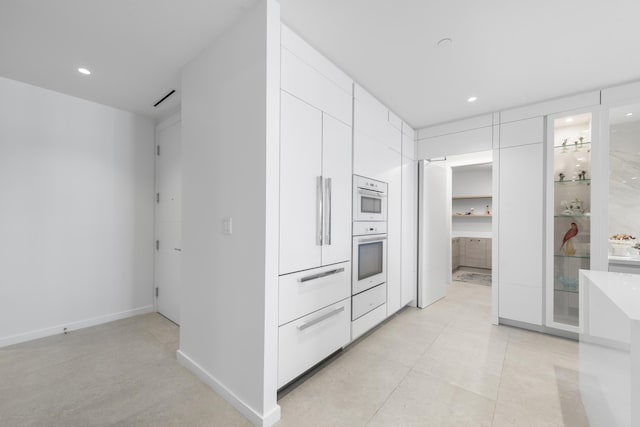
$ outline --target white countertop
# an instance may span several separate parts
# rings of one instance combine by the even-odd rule
[[[597,271],[586,270],[582,270],[581,273],[608,298],[630,319],[640,320],[640,275],[632,274]]]
[[[640,256],[630,257],[623,257],[610,255],[608,258],[609,260],[609,264],[617,264],[628,265],[639,266],[640,268]]]
[[[473,238],[492,238],[492,232],[472,231],[452,231],[452,238],[466,237]]]

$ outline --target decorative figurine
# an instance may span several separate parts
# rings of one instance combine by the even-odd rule
[[[565,252],[564,250],[565,255],[570,256],[575,255],[576,250],[572,242],[572,238],[577,236],[579,231],[576,223],[572,221],[571,227],[565,234],[563,240],[560,250],[565,247]],[[566,248],[565,245],[566,243]]]
[[[578,151],[578,141],[574,141],[575,152],[576,151]]]
[[[580,180],[586,180],[586,171],[584,170],[582,170],[580,174],[579,172],[579,176],[578,174]]]
[[[559,175],[559,181],[562,182],[564,181],[565,175],[564,173],[560,172]]]
[[[563,151],[563,153],[567,151],[566,146],[568,142],[568,139],[565,138],[562,143]]]
[[[580,144],[581,146],[583,145],[584,137],[580,136],[582,137],[579,137]]]

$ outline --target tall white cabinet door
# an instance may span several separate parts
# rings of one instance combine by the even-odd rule
[[[544,216],[543,179],[544,160],[542,143],[499,149],[499,234],[498,246],[499,280],[499,317],[538,325],[542,325],[543,269],[543,220]]]
[[[417,172],[416,162],[409,158],[403,157],[402,178],[402,272],[401,306],[404,306],[416,299],[417,283]]]
[[[444,297],[448,286],[451,280],[451,195],[451,168],[444,162],[430,162],[422,160],[420,164],[419,215],[419,270],[418,307],[423,308]]]
[[[351,169],[352,161],[351,128],[330,116],[323,114],[323,130],[322,134],[324,203],[324,236],[322,250],[322,264],[326,265],[350,260],[351,255],[351,242],[352,176]]]
[[[311,268],[321,265],[321,249],[320,240],[322,212],[321,210],[322,182],[319,182],[322,172],[322,112],[286,93],[281,91],[281,132],[280,167],[280,275]]]
[[[388,221],[387,225],[388,229],[387,254],[387,316],[391,315],[401,308],[401,271],[402,225],[401,200],[402,196],[401,171],[402,159],[400,154],[392,150],[388,150],[388,156],[390,167],[387,175],[388,189]]]

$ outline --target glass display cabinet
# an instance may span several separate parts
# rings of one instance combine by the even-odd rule
[[[546,270],[547,278],[547,326],[574,332],[577,332],[579,316],[579,269],[590,269],[591,264],[592,194],[592,180],[591,173],[593,116],[591,112],[548,117],[547,162],[547,266]]]

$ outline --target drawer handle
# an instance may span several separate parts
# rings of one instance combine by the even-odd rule
[[[332,275],[339,273],[344,272],[345,268],[336,268],[338,269],[331,270],[324,272],[304,277],[298,279],[298,282],[303,283],[309,281],[314,280]]]
[[[340,313],[344,311],[345,308],[346,307],[342,306],[338,308],[319,317],[308,322],[306,322],[302,324],[297,327],[300,331],[302,331],[323,321]]]

